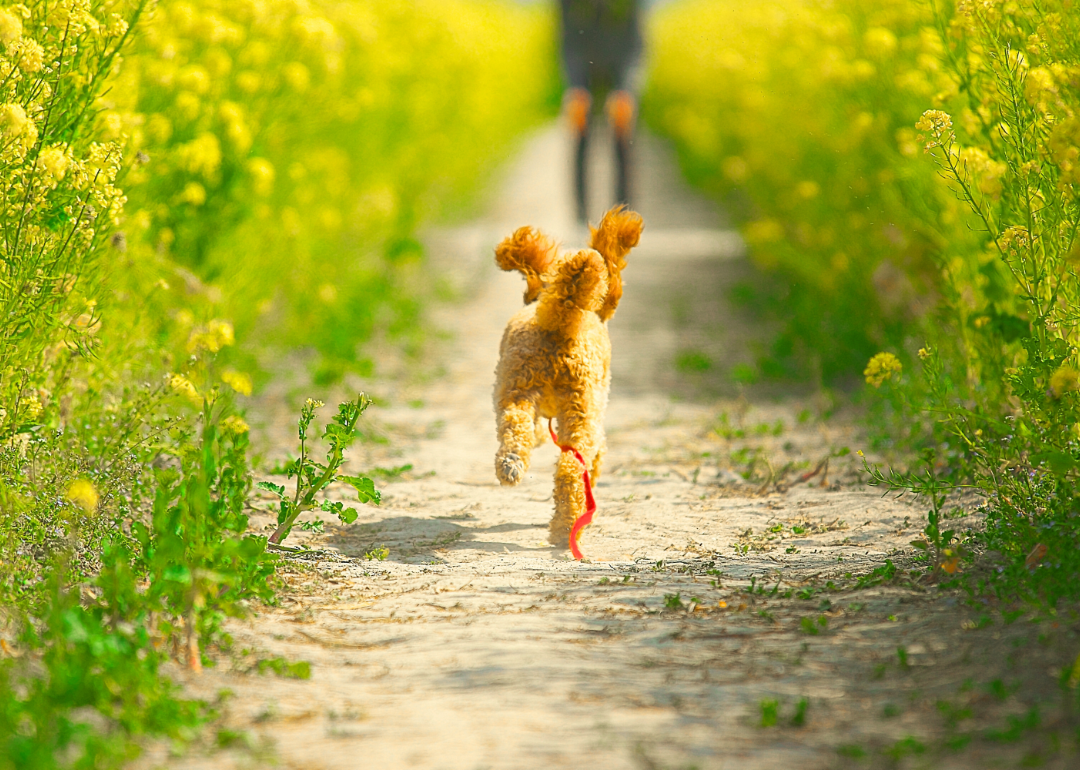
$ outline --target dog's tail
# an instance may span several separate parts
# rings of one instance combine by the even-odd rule
[[[598,227],[591,229],[591,247],[602,255],[606,263],[609,274],[609,290],[603,306],[598,312],[601,319],[606,321],[614,314],[623,293],[621,272],[626,265],[626,257],[630,250],[638,244],[643,227],[642,217],[634,211],[626,210],[625,205],[619,205],[606,212]]]
[[[594,250],[584,249],[561,259],[548,279],[548,290],[541,296],[536,313],[537,324],[542,328],[574,337],[580,324],[588,312],[597,312],[602,307],[609,290],[608,271],[602,256]]]
[[[505,271],[518,270],[525,276],[527,284],[524,299],[525,305],[533,302],[537,297],[543,285],[543,275],[551,263],[556,251],[556,244],[545,235],[534,229],[526,226],[515,231],[512,236],[503,239],[496,248],[495,255],[497,265]]]

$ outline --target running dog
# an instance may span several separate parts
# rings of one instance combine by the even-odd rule
[[[591,485],[598,479],[606,447],[603,420],[609,394],[611,349],[607,326],[623,294],[622,274],[629,251],[638,244],[644,221],[638,214],[618,206],[607,212],[597,228],[591,228],[590,248],[560,254],[554,241],[531,227],[522,227],[498,244],[495,255],[499,268],[520,271],[526,279],[525,307],[510,319],[502,339],[494,393],[499,449],[495,458],[495,474],[504,487],[519,484],[528,469],[533,448],[545,443],[548,431],[563,451],[556,466],[554,484],[555,511],[550,523],[549,543],[570,548],[576,558],[582,558],[577,543],[582,528],[590,522],[593,508]],[[550,426],[550,419],[557,421],[557,436]]]

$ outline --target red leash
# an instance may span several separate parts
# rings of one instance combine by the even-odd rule
[[[578,541],[582,530],[592,522],[592,517],[596,510],[596,505],[593,495],[588,469],[584,459],[579,451],[568,445],[560,445],[557,437],[552,427],[552,421],[549,417],[549,432],[554,443],[559,447],[562,452],[572,452],[583,467],[583,475],[586,503],[586,512],[574,522],[570,535],[569,542],[572,553],[575,559],[582,559],[583,555],[578,546]]]

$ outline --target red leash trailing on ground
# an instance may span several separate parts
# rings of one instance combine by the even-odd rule
[[[596,510],[596,504],[593,496],[591,482],[587,466],[583,457],[578,451],[571,446],[560,445],[553,429],[551,418],[548,422],[549,432],[554,443],[559,447],[562,452],[572,452],[583,467],[583,475],[586,503],[586,512],[574,522],[570,533],[569,544],[574,558],[579,560],[584,557],[579,548],[578,541],[582,530],[592,522],[593,515]]]

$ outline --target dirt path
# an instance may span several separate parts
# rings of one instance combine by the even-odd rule
[[[706,203],[685,191],[663,146],[643,138],[640,206],[648,229],[626,272],[626,296],[611,326],[615,359],[607,470],[597,489],[598,519],[581,540],[587,560],[578,564],[545,543],[555,448],[539,449],[525,484],[504,490],[493,479],[494,423],[490,395],[499,336],[520,301],[521,278],[496,272],[490,254],[496,240],[523,223],[544,227],[574,246],[583,237],[570,226],[564,136],[552,128],[536,135],[509,171],[486,219],[428,237],[434,262],[465,300],[440,309],[437,320],[449,333],[439,359],[446,374],[423,384],[390,377],[363,384],[381,400],[373,419],[391,443],[367,445],[353,454],[353,468],[413,466],[384,488],[384,505],[365,508],[356,524],[290,538],[319,550],[288,562],[283,575],[293,588],[276,607],[230,629],[236,644],[215,669],[185,681],[190,691],[212,699],[223,688],[234,693],[222,706],[227,727],[246,736],[229,751],[149,760],[173,767],[402,768],[825,768],[851,766],[981,767],[1018,761],[1033,750],[1029,741],[1000,744],[976,741],[958,754],[941,747],[971,722],[946,717],[972,707],[981,726],[1026,713],[1033,698],[1055,686],[1052,676],[1073,636],[1066,625],[1043,647],[1026,642],[1045,627],[981,625],[979,614],[932,590],[886,585],[830,592],[879,567],[891,556],[903,565],[924,511],[860,486],[853,461],[860,438],[841,418],[819,419],[828,404],[751,389],[740,395],[730,384],[730,369],[748,358],[746,341],[764,335],[751,315],[731,309],[728,289],[750,277],[738,239]],[[292,448],[295,400],[282,385],[258,409],[274,459]],[[243,672],[274,656],[312,663],[308,681]],[[680,354],[695,354],[700,373],[680,374],[673,363]],[[831,456],[828,473],[797,480]],[[383,562],[363,557],[379,546],[390,552]]]

